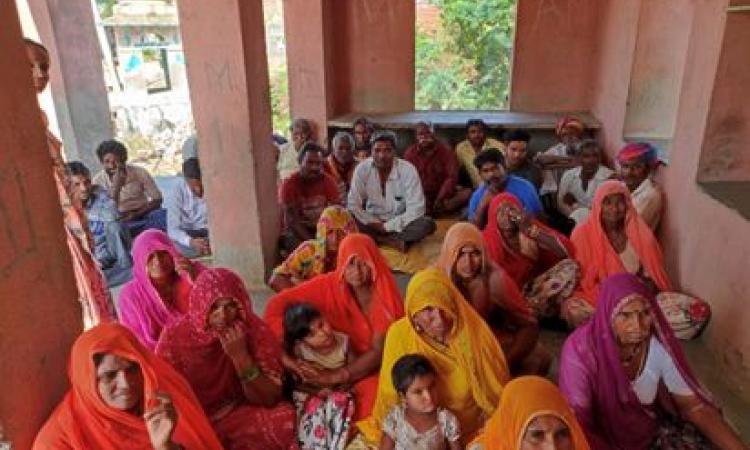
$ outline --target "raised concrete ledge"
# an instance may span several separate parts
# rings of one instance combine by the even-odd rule
[[[350,113],[336,117],[328,121],[328,126],[338,128],[351,128],[354,121],[359,117],[364,116],[375,122],[383,128],[394,129],[412,129],[419,121],[429,121],[437,128],[464,128],[467,121],[471,119],[481,119],[491,128],[505,128],[539,130],[554,130],[557,121],[564,116],[573,116],[583,121],[587,129],[594,130],[601,128],[601,124],[590,112],[550,113],[538,113],[503,111],[471,110],[454,110],[450,111],[416,111],[380,114]]]

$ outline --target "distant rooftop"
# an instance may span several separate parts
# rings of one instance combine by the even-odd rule
[[[178,26],[178,16],[176,6],[163,0],[122,0],[113,7],[113,15],[103,20],[104,26]]]

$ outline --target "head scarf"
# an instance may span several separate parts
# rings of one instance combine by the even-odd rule
[[[573,446],[572,450],[589,450],[590,448],[585,435],[573,411],[556,386],[547,379],[536,376],[524,376],[511,381],[505,386],[498,408],[485,425],[484,431],[474,442],[489,450],[520,450],[522,441],[529,425],[536,417],[551,415],[563,421],[570,431]]]
[[[120,318],[121,322],[132,331],[141,342],[150,350],[154,349],[162,328],[168,323],[181,315],[178,311],[166,305],[153,285],[148,274],[147,263],[150,256],[157,251],[166,251],[175,261],[180,255],[167,234],[160,230],[150,229],[138,235],[133,244],[132,250],[133,260],[133,279],[124,286],[119,298]],[[179,282],[183,283],[192,284],[190,277],[183,273],[179,273]],[[204,267],[199,263],[193,262],[196,271],[200,272]]]
[[[571,128],[576,129],[579,133],[583,133],[585,126],[582,121],[574,117],[570,116],[565,116],[558,120],[555,127],[555,131],[557,136],[561,136],[563,130],[567,128]]]
[[[325,208],[322,213],[317,223],[316,239],[320,241],[324,244],[328,233],[335,230],[341,230],[347,235],[351,233],[357,232],[357,226],[353,217],[349,211],[341,206],[334,205]]]
[[[281,362],[281,348],[279,343],[262,320],[253,313],[252,303],[242,280],[231,270],[220,268],[206,270],[197,277],[190,298],[190,312],[166,327],[163,331],[156,349],[156,353],[170,363],[187,378],[205,409],[210,414],[225,406],[229,399],[243,398],[242,389],[233,364],[223,349],[216,332],[208,327],[208,316],[214,303],[221,298],[233,298],[239,310],[239,318],[237,322],[246,334],[249,353],[266,375],[272,378],[280,377],[282,369]]]
[[[576,258],[581,268],[582,275],[580,284],[582,291],[577,294],[593,304],[597,296],[598,285],[610,275],[626,271],[619,256],[610,243],[601,221],[602,204],[607,195],[622,194],[626,202],[625,232],[629,242],[640,258],[642,264],[659,289],[663,291],[671,290],[671,283],[664,269],[663,258],[660,247],[651,230],[639,215],[633,205],[627,185],[619,181],[611,180],[601,184],[595,194],[591,213],[587,219],[573,230],[571,239],[576,249]]]
[[[452,411],[459,420],[463,434],[469,437],[481,427],[481,414],[491,415],[498,404],[503,387],[510,378],[508,367],[501,347],[486,323],[463,297],[443,272],[436,268],[429,268],[417,273],[408,284],[405,304],[407,315],[392,325],[388,332],[379,378],[377,399],[371,418],[357,425],[369,442],[379,440],[382,421],[398,400],[391,376],[392,367],[399,358],[407,354],[421,354],[430,360],[437,373],[437,386],[440,397],[440,405]],[[454,321],[446,346],[439,345],[416,331],[413,316],[428,307],[439,308]],[[457,398],[455,393],[470,391],[470,398]],[[456,383],[461,383],[462,387],[456,387]]]
[[[625,449],[643,449],[648,447],[655,436],[659,423],[655,412],[640,403],[620,362],[618,345],[612,329],[612,320],[629,296],[638,295],[646,299],[653,319],[653,333],[663,346],[682,376],[693,391],[702,401],[711,404],[710,397],[699,384],[689,367],[683,352],[652,293],[636,276],[621,272],[608,278],[602,283],[597,302],[597,308],[591,320],[576,330],[565,342],[561,356],[560,383],[561,390],[575,410],[579,420],[590,436],[590,442],[594,442],[592,435],[609,441],[612,448]],[[583,383],[587,384],[585,390],[593,399],[579,398],[582,389],[574,389]]]
[[[507,273],[488,259],[486,247],[482,233],[475,225],[465,222],[458,222],[450,227],[445,236],[441,250],[436,263],[436,267],[440,268],[448,277],[452,279],[455,266],[462,248],[470,245],[476,247],[482,254],[482,273],[486,274],[489,270],[496,270],[502,274],[503,285],[506,289],[505,298],[511,301],[511,304],[499,306],[513,311],[517,316],[532,317],[532,313],[527,303],[520,293],[515,283]]]
[[[618,153],[616,158],[618,162],[641,160],[651,168],[653,168],[659,163],[657,150],[653,145],[643,142],[638,143],[630,143],[624,146]]]
[[[283,319],[286,308],[291,305],[299,303],[308,303],[318,309],[334,330],[347,335],[355,354],[361,354],[372,349],[373,337],[384,337],[392,323],[404,315],[401,296],[389,267],[372,238],[364,234],[354,233],[349,235],[340,242],[337,258],[337,269],[333,272],[319,275],[294,287],[283,291],[270,299],[265,311],[265,320],[279,339],[283,337]],[[370,267],[372,293],[368,313],[363,312],[344,278],[344,271],[350,260],[355,257],[360,258]],[[355,419],[363,418],[370,414],[377,390],[377,375],[373,374],[355,383],[354,390],[356,401]]]
[[[174,436],[174,440],[188,448],[212,450],[222,448],[206,416],[187,382],[169,365],[155,356],[147,349],[123,326],[113,323],[106,323],[97,326],[82,334],[73,345],[68,369],[71,388],[42,429],[34,442],[33,450],[61,449],[139,449],[152,448],[143,418],[108,406],[102,400],[98,391],[94,354],[111,353],[137,363],[143,375],[145,399],[157,392],[165,392],[170,395],[178,415]]]
[[[509,204],[514,206],[521,211],[525,210],[518,198],[506,191],[495,196],[491,202],[488,211],[488,221],[483,233],[489,258],[503,268],[519,287],[523,287],[531,275],[535,275],[541,269],[545,270],[555,264],[558,259],[556,255],[540,248],[535,241],[523,233],[519,233],[520,245],[520,251],[513,250],[504,240],[498,228],[497,213],[501,206]],[[546,226],[536,219],[532,219],[532,223],[541,228],[548,234],[555,236],[559,243],[565,247],[569,254],[573,255],[573,247],[566,237]]]
[[[399,291],[392,274],[377,246],[369,236],[353,232],[341,241],[337,258],[337,267],[335,271],[318,276],[299,285],[283,291],[270,299],[265,312],[265,320],[280,339],[283,335],[283,317],[285,309],[291,304],[300,303],[309,303],[318,309],[335,330],[348,335],[356,351],[363,352],[370,348],[373,333],[385,335],[387,329],[392,322],[403,316],[403,305]],[[366,316],[360,309],[357,302],[344,278],[344,270],[351,259],[355,256],[365,261],[371,270],[373,291],[369,314]]]

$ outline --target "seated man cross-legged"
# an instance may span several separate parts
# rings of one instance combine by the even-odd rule
[[[465,206],[471,194],[469,189],[457,186],[458,180],[458,162],[454,153],[447,147],[435,138],[431,123],[421,122],[416,125],[415,132],[417,142],[406,150],[403,158],[413,164],[419,174],[426,202],[427,215],[434,216],[446,214],[459,210]]]
[[[94,176],[93,183],[102,187],[107,190],[118,206],[121,215],[120,219],[130,231],[132,238],[148,229],[158,229],[166,232],[166,210],[162,208],[162,195],[153,179],[147,170],[127,163],[127,149],[123,144],[115,140],[109,140],[101,143],[96,150],[97,155],[104,168]]]
[[[208,233],[208,223],[207,210],[198,158],[188,158],[182,165],[183,178],[178,181],[172,200],[168,206],[168,235],[182,254],[189,258],[210,255],[211,251]]]
[[[404,251],[408,245],[418,242],[435,231],[436,227],[435,222],[425,214],[425,200],[418,172],[412,164],[395,156],[396,140],[395,134],[389,131],[379,131],[372,135],[372,156],[358,164],[353,177],[347,203],[348,208],[356,218],[359,230],[371,236],[380,245],[387,245]]]

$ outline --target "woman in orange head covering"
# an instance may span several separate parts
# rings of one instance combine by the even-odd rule
[[[69,367],[71,389],[38,434],[32,450],[99,450],[180,448],[213,450],[222,448],[189,385],[173,368],[146,349],[128,329],[115,323],[105,323],[92,328],[77,339],[72,348]]]
[[[663,258],[660,247],[649,227],[641,218],[633,206],[627,186],[619,181],[612,180],[603,183],[597,190],[593,202],[592,211],[587,220],[575,228],[571,238],[576,250],[576,257],[581,269],[580,288],[562,306],[563,317],[572,325],[576,326],[588,319],[593,312],[599,284],[611,275],[623,272],[637,273],[655,289],[662,291],[671,289],[671,283],[664,269]]]
[[[589,450],[589,445],[574,413],[556,386],[544,378],[533,376],[528,376],[515,379],[507,384],[503,391],[499,406],[493,415],[486,424],[483,432],[468,446],[468,450],[535,450],[540,449],[571,450]]]
[[[295,359],[293,355],[285,355],[284,362],[286,368],[317,385],[335,385],[353,383],[356,407],[355,419],[367,416],[373,405],[377,389],[377,371],[380,365],[386,332],[391,323],[403,316],[403,303],[393,276],[375,243],[368,235],[353,233],[344,238],[340,244],[335,271],[320,275],[295,287],[283,291],[270,299],[265,312],[265,320],[279,339],[283,339],[283,319],[285,311],[292,304],[307,303],[318,309],[334,330],[347,335],[357,356],[355,360],[343,368],[332,371],[311,371],[305,364]]]
[[[588,219],[577,227],[572,234],[572,240],[576,248],[576,258],[581,268],[580,288],[562,306],[562,314],[570,324],[577,326],[589,318],[593,312],[601,283],[611,275],[626,272],[636,275],[657,295],[657,299],[674,330],[681,338],[692,338],[706,323],[710,314],[710,308],[706,302],[672,291],[672,285],[664,267],[663,255],[659,244],[648,225],[638,213],[633,204],[628,188],[623,182],[612,180],[603,183],[596,191],[591,214]]]
[[[502,268],[488,258],[482,233],[475,225],[464,222],[459,222],[450,227],[445,237],[441,251],[436,264],[451,280],[454,285],[487,323],[500,342],[513,373],[518,374],[547,373],[552,356],[538,343],[539,326],[529,303],[524,299],[515,283]]]

